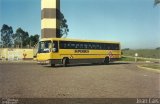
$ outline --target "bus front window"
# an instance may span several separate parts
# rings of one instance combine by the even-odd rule
[[[39,44],[38,54],[39,53],[49,53],[52,46],[51,41],[41,41]]]

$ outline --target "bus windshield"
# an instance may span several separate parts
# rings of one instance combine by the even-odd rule
[[[49,53],[51,48],[52,48],[52,42],[50,41],[41,41],[40,43],[39,41],[39,46],[38,53]]]

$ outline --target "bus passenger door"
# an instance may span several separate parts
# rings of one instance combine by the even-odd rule
[[[58,41],[53,41],[53,51],[54,53],[58,53],[59,49],[58,48]]]

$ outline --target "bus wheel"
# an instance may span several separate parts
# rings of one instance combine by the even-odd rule
[[[105,63],[106,65],[109,64],[110,60],[109,61],[109,57],[105,57],[104,61],[104,65]]]
[[[69,61],[69,59],[67,58],[63,58],[62,63],[64,67],[66,67]]]

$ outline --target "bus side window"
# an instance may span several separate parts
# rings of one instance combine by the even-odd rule
[[[84,49],[88,49],[89,47],[88,48],[88,43],[84,43]]]
[[[71,49],[75,49],[75,42],[71,42]]]
[[[77,49],[81,48],[80,47],[79,43],[77,41],[76,43],[76,47],[75,45],[76,49]]]
[[[92,50],[92,46],[90,42],[88,46],[90,50],[91,48]]]
[[[58,42],[57,41],[53,41],[53,52],[58,52]]]

